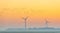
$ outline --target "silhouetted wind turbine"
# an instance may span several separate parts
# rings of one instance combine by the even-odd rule
[[[27,23],[28,17],[23,17],[22,19],[24,20],[25,26],[25,31],[27,28]]]
[[[49,20],[45,19],[45,23],[47,25],[45,25],[47,29],[48,27],[48,21]]]
[[[0,11],[0,17],[1,17],[4,11]],[[3,27],[2,24],[1,20],[0,23],[0,27]]]

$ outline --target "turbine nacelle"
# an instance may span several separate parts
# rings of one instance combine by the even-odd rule
[[[24,17],[21,19],[27,20],[28,18],[29,17]]]

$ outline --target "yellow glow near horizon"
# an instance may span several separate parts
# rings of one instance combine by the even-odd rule
[[[25,11],[27,13],[25,14],[32,17],[36,17],[34,18],[38,17],[38,18],[42,16],[44,17],[48,16],[47,17],[55,18],[53,17],[58,18],[60,18],[60,0],[0,0],[0,8],[10,8],[10,10],[5,11],[7,10],[3,10],[5,14],[2,15],[7,17],[8,16],[13,17],[18,17],[20,14],[20,16],[24,16],[23,12]],[[27,8],[24,10],[20,9],[22,8]],[[33,11],[31,11],[32,8]],[[7,11],[8,13],[9,14],[6,13]],[[14,10],[14,8],[15,8],[15,9]],[[16,15],[17,15],[18,16],[16,16]]]

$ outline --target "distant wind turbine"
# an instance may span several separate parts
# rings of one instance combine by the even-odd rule
[[[47,29],[48,27],[48,21],[49,20],[45,19],[45,25]]]
[[[25,29],[27,29],[27,23],[28,17],[24,17],[22,18],[24,21],[25,25]]]
[[[4,27],[2,25],[1,19],[0,21],[0,28]],[[1,17],[4,11],[0,11],[0,17]]]

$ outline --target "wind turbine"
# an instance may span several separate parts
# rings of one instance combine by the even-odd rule
[[[25,28],[26,31],[27,27],[27,22],[28,18],[29,14],[28,16],[29,12],[30,11],[24,10],[28,8],[22,8],[24,16],[22,19],[24,20]]]
[[[4,10],[0,11],[0,17],[1,17],[4,11],[2,11]],[[0,20],[0,28],[3,28],[2,23]]]
[[[49,20],[45,19],[45,25],[47,29],[48,27],[48,21]]]
[[[22,19],[24,20],[25,27],[25,31],[27,28],[27,23],[28,17],[23,17]]]

